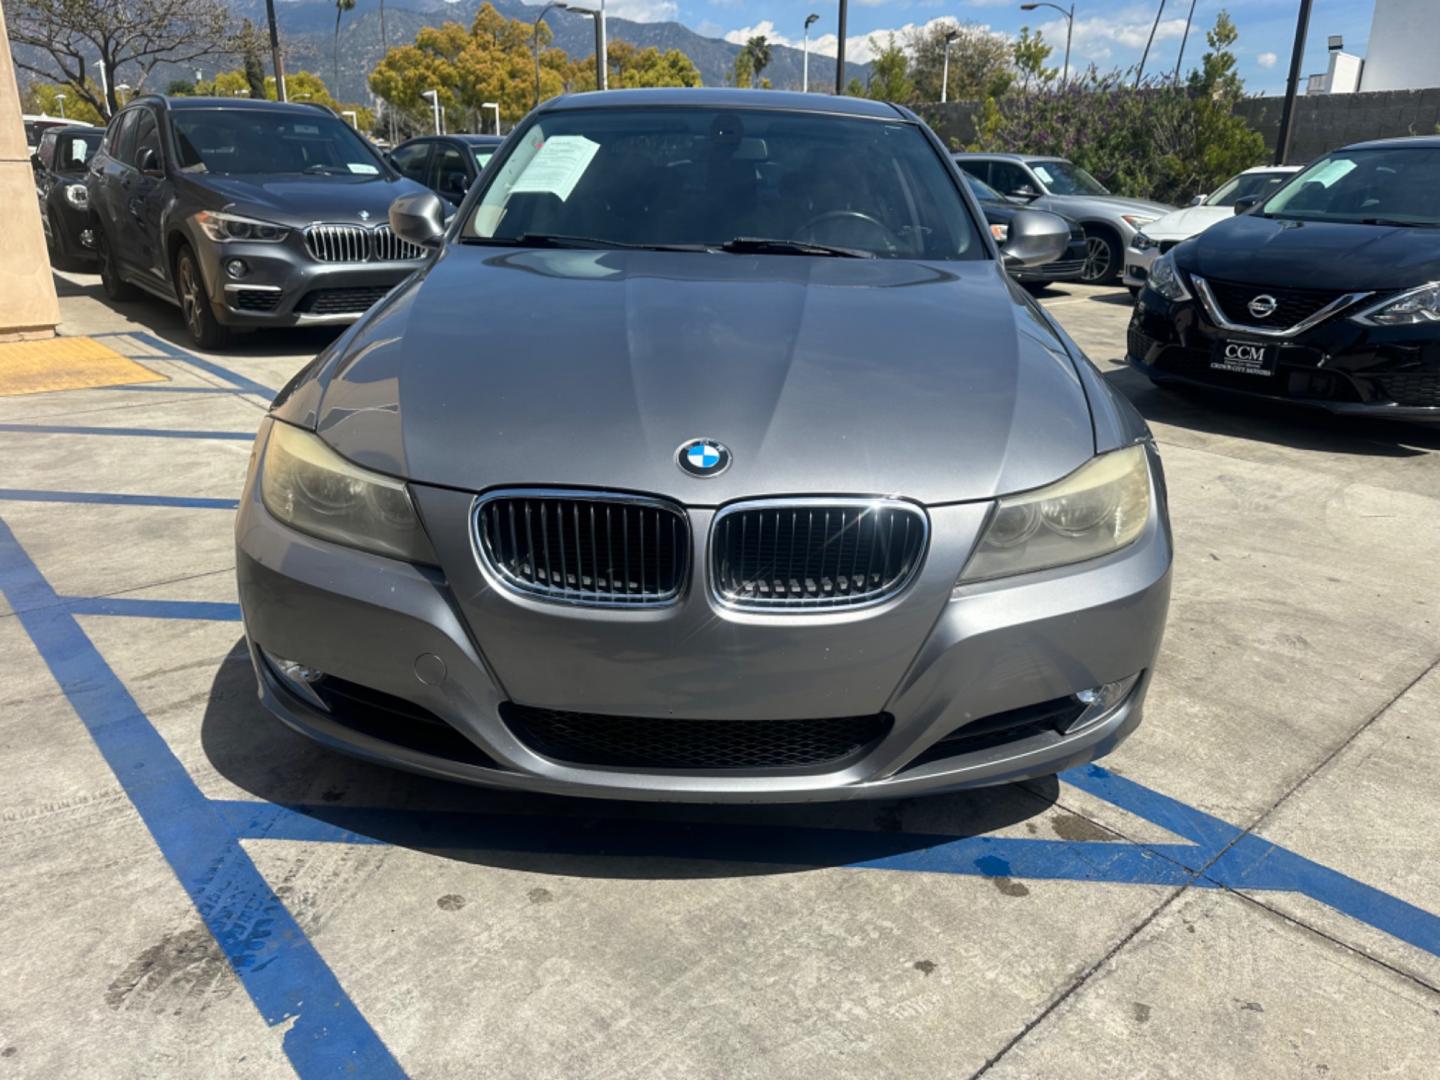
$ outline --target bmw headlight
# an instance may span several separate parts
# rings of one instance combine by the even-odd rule
[[[226,212],[200,211],[195,216],[196,223],[212,241],[281,242],[290,230],[283,226]]]
[[[1122,219],[1133,228],[1138,229],[1159,219],[1154,216],[1124,214],[1126,215],[1121,215]]]
[[[64,194],[67,202],[73,207],[80,210],[87,210],[89,206],[88,190],[84,184],[66,184],[64,190]]]
[[[1372,326],[1404,326],[1440,322],[1440,283],[1431,283],[1411,290],[1396,297],[1366,309],[1354,316],[1356,321]]]
[[[404,481],[361,468],[341,457],[315,434],[279,421],[271,421],[262,457],[260,484],[262,501],[272,515],[295,529],[329,541],[412,562],[433,563],[438,561],[424,532]]]
[[[1138,251],[1146,251],[1155,247],[1156,243],[1141,230],[1131,239],[1131,247]]]
[[[1146,285],[1165,299],[1174,302],[1192,299],[1191,295],[1175,265],[1172,253],[1168,252],[1156,258],[1146,279]]]
[[[999,500],[957,584],[1008,576],[1092,559],[1122,549],[1136,540],[1149,517],[1151,487],[1146,447],[1136,445],[1099,455],[1068,476],[1050,486]]]

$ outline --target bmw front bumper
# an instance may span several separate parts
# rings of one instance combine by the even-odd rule
[[[726,802],[820,801],[903,796],[1006,783],[1056,772],[1107,754],[1138,725],[1169,607],[1171,544],[1158,463],[1153,457],[1154,511],[1140,539],[1119,553],[1081,565],[951,589],[987,515],[988,504],[929,508],[932,542],[925,566],[909,589],[892,602],[867,611],[805,616],[730,612],[693,581],[678,603],[660,612],[585,612],[523,598],[486,584],[475,571],[468,521],[474,494],[412,486],[443,567],[421,567],[341,547],[294,531],[268,514],[251,478],[236,522],[239,598],[263,704],[285,724],[337,750],[432,776],[484,785],[572,795],[665,801]],[[747,725],[784,725],[801,716],[839,717],[858,699],[883,702],[883,733],[846,758],[819,767],[687,770],[577,764],[546,751],[514,719],[517,709],[574,708],[574,702],[547,700],[546,681],[515,676],[527,697],[515,702],[492,658],[513,673],[516,655],[554,668],[555,694],[585,692],[585,679],[558,661],[567,643],[578,642],[627,674],[593,686],[598,699],[613,703],[616,693],[655,691],[649,723],[684,725],[694,716]],[[701,567],[712,509],[690,508],[696,565]],[[906,626],[919,626],[886,676],[864,658],[894,650]],[[860,659],[817,673],[818,642]],[[630,645],[642,619],[668,650],[663,656]],[[1087,704],[1100,686],[1114,695]]]

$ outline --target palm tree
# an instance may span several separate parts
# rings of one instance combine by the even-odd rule
[[[334,92],[339,93],[338,41],[341,18],[344,12],[351,11],[356,7],[356,0],[336,0],[336,8],[337,12],[334,36],[333,56],[334,72]]]
[[[744,47],[744,51],[748,52],[751,58],[753,70],[753,76],[756,83],[760,81],[763,70],[772,60],[772,49],[764,35],[758,35],[750,38]]]

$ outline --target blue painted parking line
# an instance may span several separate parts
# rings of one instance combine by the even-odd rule
[[[255,394],[268,400],[273,399],[277,391],[242,374],[209,360],[204,359],[147,332],[135,332],[123,331],[92,335],[97,339],[123,337],[141,342],[149,348],[153,349],[158,357],[181,362],[225,380],[243,392]]]
[[[123,388],[128,391],[140,391],[150,393],[191,394],[235,394],[240,391],[231,388],[212,386],[186,386],[164,385],[153,383],[127,385]],[[157,359],[171,359],[166,357],[133,356],[129,358],[134,360]]]
[[[60,602],[75,615],[115,616],[237,622],[242,619],[238,603],[112,597],[60,597]]]
[[[189,430],[181,429],[34,424],[0,423],[0,432],[13,433],[64,434],[95,436],[143,437],[191,439],[254,441],[254,431]]]
[[[4,523],[0,519],[0,588],[106,761],[266,1023],[273,1027],[290,1024],[283,1037],[283,1049],[302,1080],[324,1077],[403,1077],[402,1070],[250,859],[220,813],[198,787]]]
[[[231,499],[97,492],[80,492],[28,489],[0,488],[0,501],[91,504],[129,506],[168,507],[198,509],[220,509],[235,510],[238,506],[238,499]]]

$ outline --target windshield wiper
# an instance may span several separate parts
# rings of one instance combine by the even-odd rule
[[[756,253],[761,254],[804,255],[869,259],[877,257],[872,253],[858,249],[784,239],[737,237],[720,245],[720,250],[734,254]]]
[[[1440,223],[1420,221],[1407,221],[1385,218],[1362,218],[1359,223],[1369,225],[1380,226],[1424,228],[1431,228],[1440,227]]]
[[[564,248],[604,250],[608,249],[686,252],[707,252],[713,249],[704,244],[666,243],[632,243],[594,237],[533,233],[526,233],[516,237],[461,237],[462,243],[498,246]]]
[[[311,175],[350,175],[349,169],[344,167],[326,164],[317,163],[305,167],[300,171],[304,174]]]

